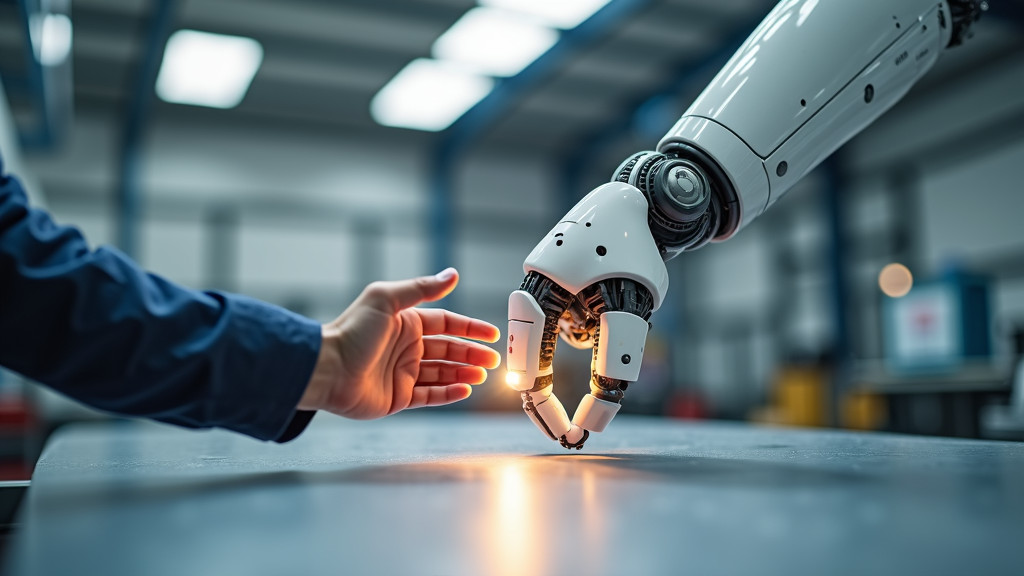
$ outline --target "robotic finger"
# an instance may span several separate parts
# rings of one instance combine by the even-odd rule
[[[563,406],[553,392],[553,376],[552,365],[558,319],[567,301],[565,294],[549,281],[539,281],[523,287],[533,288],[547,307],[547,314],[534,295],[524,290],[517,290],[510,295],[509,305],[508,355],[507,360],[508,370],[506,381],[513,388],[521,392],[524,410],[538,428],[553,440],[557,440],[568,449],[581,449],[590,433],[571,422]]]
[[[612,311],[600,314],[600,326],[595,338],[591,384],[591,393],[584,396],[573,417],[573,423],[583,429],[596,432],[602,432],[618,411],[627,386],[638,379],[649,324],[644,318],[628,312]]]

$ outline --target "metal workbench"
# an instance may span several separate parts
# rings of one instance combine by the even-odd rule
[[[145,424],[82,426],[61,430],[44,451],[21,513],[22,526],[8,571],[18,574],[187,575],[267,574],[495,575],[646,574],[1024,574],[1024,444],[954,440],[816,430],[788,430],[622,417],[578,453],[569,453],[542,437],[524,415],[484,416],[420,412],[375,422],[352,422],[321,416],[301,438],[289,445],[264,444],[225,432],[192,432]]]

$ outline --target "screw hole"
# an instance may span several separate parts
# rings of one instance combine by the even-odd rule
[[[592,223],[590,222],[588,222],[584,225],[587,227],[591,227],[592,225]]]
[[[806,101],[805,99],[801,99],[800,102],[801,106],[804,107],[806,106]]]
[[[864,99],[866,103],[870,103],[873,99],[874,93],[874,89],[872,84],[868,84],[865,88],[864,95]]]
[[[600,256],[605,256],[607,252],[607,249],[603,246],[599,245],[596,249],[596,253]]]
[[[563,241],[561,240],[557,240],[556,242],[556,246],[560,246],[563,245]]]
[[[785,175],[788,170],[788,166],[787,162],[783,161],[778,165],[776,170],[777,176],[781,177]]]
[[[628,354],[623,354],[621,358],[621,362],[624,364],[629,364],[631,361],[631,356]]]

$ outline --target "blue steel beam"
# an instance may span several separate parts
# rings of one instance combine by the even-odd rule
[[[127,255],[134,256],[137,250],[137,225],[140,213],[141,179],[141,166],[143,154],[143,139],[149,120],[153,103],[155,82],[166,44],[174,23],[175,0],[156,0],[145,38],[145,50],[134,79],[133,90],[127,111],[120,149],[119,180],[116,201],[117,240],[119,248]]]
[[[600,150],[611,145],[633,127],[637,118],[650,110],[663,108],[663,103],[674,101],[680,93],[695,82],[709,80],[714,73],[719,70],[777,2],[763,2],[764,10],[755,12],[756,16],[745,18],[726,34],[720,45],[707,56],[695,62],[687,62],[666,73],[667,82],[653,95],[642,98],[625,107],[624,113],[609,120],[604,126],[580,139],[575,145],[569,148],[572,152],[563,159],[563,207],[567,209],[575,203],[583,189],[581,175],[588,161],[599,154]],[[667,131],[684,110],[679,109],[663,129]],[[608,176],[616,166],[608,166]],[[658,142],[652,141],[651,148]]]
[[[493,91],[443,132],[431,162],[432,171],[430,184],[431,198],[429,227],[433,241],[432,262],[434,270],[440,270],[452,264],[454,234],[457,222],[454,203],[454,177],[458,160],[477,138],[504,116],[514,104],[531,89],[554,73],[566,62],[580,51],[603,38],[621,22],[649,4],[652,0],[613,0],[575,29],[563,31],[559,41],[546,53],[515,76],[500,81]]]

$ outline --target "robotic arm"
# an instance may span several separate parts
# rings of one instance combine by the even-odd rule
[[[525,412],[544,433],[568,449],[581,449],[590,432],[602,432],[617,412],[627,386],[638,378],[650,317],[660,306],[668,289],[666,262],[682,252],[729,239],[756,218],[829,155],[897,102],[935,62],[943,48],[960,44],[986,5],[979,0],[783,0],[771,11],[653,151],[638,152],[625,160],[613,174],[612,181],[589,192],[541,241],[524,261],[525,280],[509,299],[507,383],[521,393]],[[558,334],[574,348],[593,348],[590,389],[571,420],[553,392],[552,362]]]

